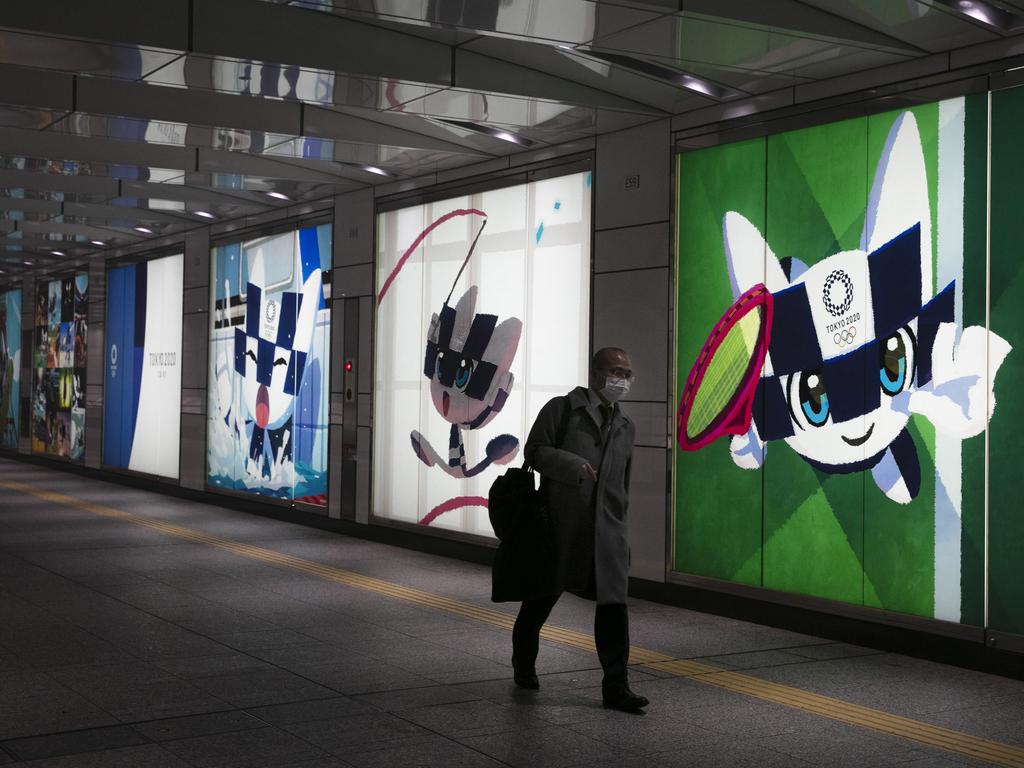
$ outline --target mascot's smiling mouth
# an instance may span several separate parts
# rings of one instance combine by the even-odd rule
[[[854,447],[862,445],[869,439],[872,434],[874,426],[874,422],[865,434],[858,438],[849,438],[844,435],[841,435],[842,439],[849,445]]]

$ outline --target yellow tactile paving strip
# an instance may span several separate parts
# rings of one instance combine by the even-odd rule
[[[737,693],[790,707],[852,725],[900,737],[935,748],[1009,768],[1024,768],[1024,748],[974,736],[743,674],[633,646],[630,651],[632,663],[637,666],[723,688]],[[51,502],[141,526],[178,538],[204,544],[251,559],[305,573],[331,581],[506,629],[512,629],[515,617],[509,613],[463,602],[432,593],[296,557],[265,548],[242,543],[19,482],[0,481],[0,488],[37,497]],[[567,646],[593,652],[595,643],[589,634],[547,625],[541,632],[545,639]]]

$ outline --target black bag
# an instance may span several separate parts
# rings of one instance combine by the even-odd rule
[[[519,601],[555,593],[557,556],[548,513],[543,502],[542,491],[534,488],[535,473],[529,468],[511,468],[492,485],[490,497],[499,499],[499,508],[505,511],[494,518],[502,521],[497,525],[501,529],[499,545],[495,553],[492,571],[492,602]]]
[[[535,473],[532,468],[525,465],[521,468],[509,468],[491,484],[488,499],[488,511],[493,530],[499,541],[492,568],[492,602],[517,601],[556,594],[557,551],[543,487],[537,489]],[[556,438],[555,447],[560,447],[564,440],[570,410],[567,402]]]

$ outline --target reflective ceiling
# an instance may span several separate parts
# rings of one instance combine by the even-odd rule
[[[965,70],[992,72],[1020,66],[1024,50],[1024,0],[494,0],[8,0],[0,8],[0,278],[211,223],[250,216],[368,186],[419,177],[554,145],[591,146],[594,136],[669,117],[682,129],[830,99],[838,94]]]

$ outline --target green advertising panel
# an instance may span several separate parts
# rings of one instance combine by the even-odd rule
[[[995,411],[990,431],[989,526],[989,625],[992,629],[1024,635],[1024,561],[1020,554],[1024,536],[1024,519],[1016,458],[1020,445],[1018,430],[1024,421],[1024,404],[1014,390],[1024,379],[1024,356],[1015,353],[1008,356],[999,373],[994,391]],[[990,327],[1016,349],[1024,348],[1024,264],[1021,259],[1021,245],[1024,240],[1024,226],[1019,191],[1024,172],[1024,149],[1019,134],[1024,123],[1024,87],[992,93],[991,277]]]
[[[1010,344],[985,330],[985,261],[986,97],[963,98],[681,154],[678,166],[678,241],[677,381],[681,392],[675,479],[675,570],[793,593],[979,625],[984,621],[984,431],[988,422],[987,394]]]

